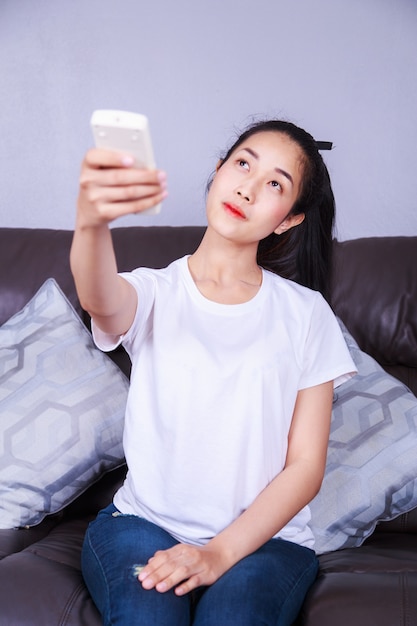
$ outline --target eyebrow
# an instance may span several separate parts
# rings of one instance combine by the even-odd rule
[[[290,181],[293,186],[294,182],[292,176],[286,171],[280,168],[277,167],[273,169],[278,173],[281,174],[285,177]],[[258,154],[252,149],[248,147],[246,147],[242,149],[246,151],[251,155],[251,156],[257,160],[259,160],[259,154]]]

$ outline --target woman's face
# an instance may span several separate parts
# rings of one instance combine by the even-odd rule
[[[253,135],[243,142],[218,169],[215,175],[207,197],[207,214],[209,225],[226,237],[243,242],[257,242],[273,232],[279,234],[298,224],[304,219],[304,215],[289,216],[289,214],[299,194],[302,174],[302,153],[297,144],[284,134],[274,131],[264,131]]]

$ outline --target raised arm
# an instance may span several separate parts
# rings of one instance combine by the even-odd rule
[[[132,158],[112,151],[94,149],[88,152],[82,164],[75,231],[70,254],[70,263],[81,305],[93,317],[95,322],[104,332],[114,335],[120,335],[128,330],[133,320],[137,306],[136,292],[130,284],[119,276],[113,245],[109,223],[121,216],[134,213],[139,213],[159,203],[166,196],[165,185],[165,176],[163,172],[135,168]]]

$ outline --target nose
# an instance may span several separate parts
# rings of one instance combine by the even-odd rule
[[[258,182],[255,176],[251,176],[247,175],[249,176],[245,176],[244,180],[241,179],[236,186],[235,191],[240,198],[245,201],[249,203],[254,202],[256,197],[257,193]]]
[[[245,193],[240,190],[237,190],[237,195],[238,195],[243,199],[249,202],[250,200],[249,196]]]

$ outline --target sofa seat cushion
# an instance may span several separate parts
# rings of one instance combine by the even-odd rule
[[[59,563],[64,564],[77,571],[81,571],[81,565],[80,558],[82,545],[84,537],[90,518],[70,520],[57,525],[46,537],[26,548],[23,552],[48,560],[52,563]]]
[[[320,565],[318,579],[307,595],[299,623],[305,626],[334,626],[338,624],[391,626],[397,625],[417,626],[417,595],[414,591],[417,587],[417,536],[412,534],[400,534],[382,533],[374,536],[358,549],[353,548],[326,554],[319,557]]]
[[[41,523],[33,527],[27,528],[0,529],[0,560],[9,555],[20,551],[35,543],[48,535],[52,528],[54,528],[59,522],[61,515],[46,517]]]
[[[391,572],[404,573],[408,572],[417,573],[417,535],[413,534],[379,533],[371,536],[367,542],[360,550],[353,548],[324,554],[319,557],[321,574],[354,572],[365,573],[378,573]]]
[[[15,624],[22,626],[30,626],[34,624],[54,626],[100,626],[102,622],[95,606],[85,586],[80,569],[80,553],[87,522],[75,521],[60,525],[42,540],[19,552],[6,557],[0,561],[0,626]],[[6,621],[2,621],[2,615],[6,617]]]

